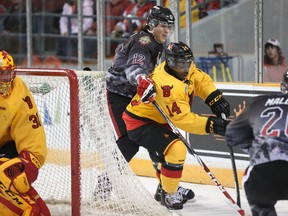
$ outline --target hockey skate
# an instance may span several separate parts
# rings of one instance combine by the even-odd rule
[[[168,194],[163,190],[161,190],[161,204],[165,206],[169,209],[172,210],[176,210],[183,209],[183,199],[181,195],[181,194],[178,193],[178,191],[174,194]]]
[[[195,196],[194,192],[190,189],[184,188],[180,186],[179,186],[177,190],[178,193],[182,196],[183,200],[183,204],[187,202],[189,200],[194,198]],[[156,201],[161,201],[161,194],[162,188],[161,184],[158,184],[158,186],[155,194],[154,197]]]

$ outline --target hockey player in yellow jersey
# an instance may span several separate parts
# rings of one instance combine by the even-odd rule
[[[2,50],[0,53],[0,120],[1,124],[0,131],[0,215],[11,216],[9,215],[40,216],[49,216],[50,213],[45,203],[38,194],[31,184],[37,179],[38,171],[44,164],[47,154],[46,139],[44,129],[34,100],[29,90],[21,78],[16,76],[14,60],[6,51]]]
[[[178,43],[169,43],[165,51],[165,60],[161,65],[157,66],[149,78],[143,78],[138,85],[138,92],[134,97],[123,114],[123,118],[127,128],[129,138],[139,145],[145,147],[150,151],[155,152],[162,164],[160,169],[161,203],[170,209],[182,209],[184,201],[177,190],[181,177],[187,151],[184,144],[173,132],[157,109],[151,102],[155,100],[174,124],[177,127],[187,132],[195,134],[206,134],[215,133],[220,135],[224,135],[228,121],[220,119],[222,112],[227,118],[230,114],[230,108],[229,104],[224,98],[221,93],[216,87],[209,75],[197,68],[194,62],[194,57],[192,51],[186,44],[180,42]],[[202,98],[216,116],[204,117],[191,112],[191,107],[194,95]]]

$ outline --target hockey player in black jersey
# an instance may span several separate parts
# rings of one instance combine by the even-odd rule
[[[161,61],[161,56],[164,49],[164,45],[169,35],[173,32],[175,19],[171,11],[167,8],[160,6],[154,6],[150,11],[147,17],[147,26],[141,31],[131,36],[126,42],[121,44],[116,48],[112,66],[108,70],[106,78],[107,97],[110,116],[117,136],[117,144],[126,161],[129,162],[139,150],[139,145],[133,143],[128,137],[125,123],[122,118],[122,115],[130,101],[137,91],[137,87],[140,82],[149,84],[151,80],[146,77]],[[194,194],[192,190],[179,187],[178,191],[182,194],[185,201],[194,197]],[[155,197],[156,201],[160,201],[161,185],[159,185],[156,192]],[[153,153],[149,153],[153,162],[156,158]]]
[[[250,160],[250,166],[247,168],[243,177],[243,183],[248,202],[253,216],[276,216],[275,204],[279,200],[288,200],[288,69],[284,74],[280,85],[282,93],[269,95],[260,96],[256,97],[250,105],[233,121],[227,126],[226,133],[226,138],[228,145],[237,146],[249,154]]]

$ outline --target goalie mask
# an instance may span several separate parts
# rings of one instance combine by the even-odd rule
[[[16,75],[15,70],[14,71],[15,67],[14,61],[11,55],[6,52],[7,51],[2,50],[1,52],[0,50],[0,94],[4,97],[10,95],[12,88],[12,83]]]
[[[180,41],[179,43],[169,43],[165,51],[165,55],[166,63],[169,68],[173,70],[175,77],[181,80],[184,80],[187,76],[189,72],[190,67],[193,66],[194,57],[192,52],[190,48],[187,45]]]
[[[165,25],[169,28],[172,33],[173,29],[174,31],[175,19],[170,9],[160,6],[155,6],[151,8],[147,17],[147,23],[151,31],[158,25],[160,24]]]
[[[285,72],[281,81],[280,86],[281,91],[283,94],[287,94],[288,92],[288,70],[285,71],[287,72]]]

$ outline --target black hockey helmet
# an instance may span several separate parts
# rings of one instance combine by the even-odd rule
[[[153,28],[157,26],[159,23],[163,23],[167,24],[172,27],[174,27],[175,23],[175,19],[174,16],[170,10],[170,9],[160,6],[153,6],[150,10],[148,15],[147,18],[147,22],[149,26]]]
[[[169,43],[165,51],[165,57],[167,66],[172,69],[175,73],[177,78],[181,80],[187,76],[188,74],[189,69],[194,60],[194,56],[192,51],[191,50],[187,45],[180,41],[179,43],[175,43],[173,42]]]
[[[283,75],[283,77],[281,81],[280,86],[281,91],[283,94],[287,94],[288,92],[288,71],[287,69]]]
[[[176,62],[191,62],[194,60],[194,56],[191,50],[187,45],[180,41],[179,43],[172,43],[174,42],[169,43],[165,51],[165,57],[167,64],[169,67],[173,67],[174,66]]]

